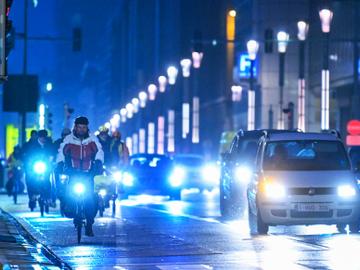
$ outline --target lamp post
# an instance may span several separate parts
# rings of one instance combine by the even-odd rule
[[[299,67],[298,90],[298,123],[297,125],[299,130],[305,131],[305,112],[306,108],[305,103],[306,103],[305,98],[306,93],[305,92],[305,42],[307,35],[309,27],[307,23],[303,21],[299,21],[297,24],[298,30],[298,35],[297,35],[299,42]]]
[[[170,154],[171,153],[175,152],[175,116],[174,101],[175,97],[171,96],[170,101],[170,108],[168,111],[168,135],[167,150]],[[174,66],[170,66],[167,70],[168,80],[169,86],[170,84],[170,88],[169,95],[174,95],[175,85],[178,73],[178,69]]]
[[[179,62],[182,68],[183,81],[183,85],[182,106],[182,138],[184,141],[183,146],[184,152],[188,152],[189,150],[189,142],[188,144],[189,138],[188,138],[190,131],[190,113],[189,88],[189,84],[190,70],[192,62],[190,59],[183,59]]]
[[[165,98],[165,94],[167,82],[167,78],[164,76],[160,76],[158,77],[159,91],[159,96],[158,98],[160,102],[160,108],[159,113],[160,111],[157,121],[157,129],[158,127],[157,134],[157,153],[160,154],[164,154],[165,152]]]
[[[330,118],[329,120],[330,114],[329,108],[330,104],[330,93],[329,86],[330,82],[329,65],[329,42],[330,28],[333,15],[332,11],[328,9],[322,9],[319,13],[323,35],[323,66],[322,70],[321,91],[321,130],[329,130]]]
[[[278,126],[277,124],[278,129],[284,129],[285,125],[284,123],[283,106],[284,87],[285,65],[285,56],[288,43],[289,39],[289,34],[283,31],[279,31],[277,35],[277,39],[279,56],[279,89],[280,87],[279,105]]]
[[[141,91],[138,96],[139,96],[140,114],[140,120],[139,139],[139,153],[145,153],[146,151],[146,132],[144,115],[144,111],[145,109],[148,96],[146,92],[145,91]]]
[[[192,54],[192,59],[194,71],[194,84],[192,102],[192,143],[197,145],[200,141],[200,132],[199,128],[200,122],[200,104],[199,93],[198,70],[200,69],[203,57],[203,52],[201,51],[202,47],[198,47],[198,51],[193,51]]]
[[[254,130],[255,128],[255,96],[254,77],[254,73],[255,61],[257,53],[259,48],[259,44],[257,41],[253,40],[249,40],[247,43],[247,49],[249,57],[250,63],[251,63],[250,68],[249,88],[248,95],[248,122],[247,129],[250,130]]]

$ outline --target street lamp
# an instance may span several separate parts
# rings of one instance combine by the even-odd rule
[[[122,108],[120,111],[121,122],[124,123],[126,122],[127,118],[127,112],[126,108]]]
[[[141,108],[145,108],[146,106],[147,97],[148,97],[147,93],[145,91],[141,91],[138,96],[139,97],[140,105]]]
[[[48,82],[46,85],[46,90],[49,92],[53,90],[53,86],[51,82]]]
[[[134,107],[132,103],[128,103],[125,108],[126,108],[127,114],[127,118],[131,119],[133,116],[134,111]]]
[[[298,29],[299,49],[299,68],[298,91],[298,129],[305,131],[305,76],[305,42],[307,35],[309,27],[307,23],[303,21],[299,21],[297,24]]]
[[[178,69],[176,67],[172,66],[171,66],[167,69],[168,81],[170,85],[174,85],[176,83],[176,79],[178,74]]]
[[[149,100],[154,101],[156,97],[157,90],[157,86],[155,84],[151,84],[148,86]]]
[[[254,73],[255,61],[257,53],[259,48],[259,44],[257,41],[253,40],[249,40],[247,43],[247,49],[249,57],[250,63],[250,76],[249,81],[248,102],[248,130],[254,130],[255,128],[255,98],[254,77]]]
[[[289,39],[289,34],[283,31],[279,31],[277,35],[277,39],[279,56],[279,83],[280,93],[279,102],[278,129],[284,129],[285,127],[284,123],[283,106],[284,85],[285,67],[285,56],[288,43]]]
[[[239,102],[241,101],[242,91],[242,87],[237,85],[233,85],[231,88],[232,94],[232,101],[235,102]]]
[[[168,122],[167,120],[168,126],[168,134],[167,151],[172,154],[175,150],[175,118],[174,101],[175,97],[173,95],[170,99],[170,108],[171,108],[168,112],[168,118],[167,116]],[[178,69],[173,66],[171,66],[167,69],[168,81],[170,85],[173,89],[172,89],[170,94],[174,95],[174,87],[178,73]]]
[[[134,113],[137,113],[139,110],[139,103],[140,103],[138,98],[133,98],[131,103],[132,103],[134,111]]]
[[[321,84],[322,88],[321,93],[321,130],[325,130],[329,129],[329,125],[330,119],[329,120],[330,112],[329,114],[330,99],[330,95],[329,86],[330,82],[329,67],[329,40],[330,28],[333,15],[332,11],[328,9],[322,9],[319,13],[320,18],[321,22],[321,26],[324,38],[323,43],[324,41],[323,48],[323,60],[322,79]]]
[[[201,52],[194,52],[196,51],[192,52],[193,66],[196,70],[197,69],[201,67],[202,57],[203,59],[203,53]]]
[[[164,93],[166,89],[167,79],[165,76],[159,76],[158,78],[159,88],[159,92]]]
[[[184,148],[184,152],[189,150],[188,147],[189,146],[188,141],[188,135],[190,132],[190,104],[189,97],[190,93],[189,88],[189,84],[190,70],[192,62],[190,59],[182,59],[180,63],[180,64],[182,68],[182,74],[184,78],[183,83],[184,81],[183,87],[184,87],[183,91],[182,102],[182,137],[184,140],[183,144]]]
[[[190,71],[191,63],[192,63],[190,59],[182,59],[180,62],[180,64],[182,68],[182,73],[183,77],[185,77],[186,78],[190,76]]]
[[[45,104],[40,104],[39,107],[39,122],[38,120],[39,130],[46,128],[45,127]]]

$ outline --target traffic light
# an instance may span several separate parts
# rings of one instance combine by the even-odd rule
[[[10,9],[12,4],[13,0],[0,0],[0,15],[2,19],[0,21],[0,77],[1,80],[6,80],[7,72],[7,58],[10,52],[14,47],[15,37],[15,33],[12,22],[9,18]]]
[[[283,113],[287,114],[288,120],[288,129],[290,130],[294,129],[294,104],[293,102],[289,102],[288,104],[288,108],[283,109]]]
[[[265,40],[265,44],[264,49],[265,53],[272,53],[273,51],[273,43],[274,39],[273,30],[271,28],[267,28],[265,31],[265,37],[264,35]]]
[[[77,52],[81,51],[82,45],[82,31],[80,27],[77,27],[73,28],[73,42],[72,47],[74,52]]]
[[[10,53],[10,51],[14,48],[15,44],[15,30],[13,26],[12,20],[10,20],[8,16],[9,16],[10,11],[13,0],[6,0],[6,4],[5,11],[6,15],[5,26],[5,53],[6,59]]]

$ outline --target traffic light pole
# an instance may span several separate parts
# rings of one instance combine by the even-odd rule
[[[24,33],[23,38],[24,42],[23,55],[23,75],[27,75],[27,52],[28,26],[28,0],[24,0]],[[20,123],[21,128],[20,130],[21,146],[22,144],[23,146],[26,141],[26,111],[22,111],[18,114],[20,114],[20,119],[21,125]]]

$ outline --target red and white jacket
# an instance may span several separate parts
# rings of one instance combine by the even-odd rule
[[[72,133],[65,137],[63,143],[61,143],[58,153],[56,161],[57,163],[62,162],[74,169],[84,171],[90,171],[91,167],[93,161],[98,160],[104,163],[104,153],[100,144],[96,136],[92,135],[82,140],[78,138]]]

